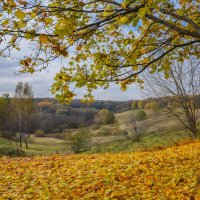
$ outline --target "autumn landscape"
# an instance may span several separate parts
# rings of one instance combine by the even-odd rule
[[[34,0],[0,0],[0,189],[0,200],[113,200],[200,200],[200,0],[61,0],[42,1]]]

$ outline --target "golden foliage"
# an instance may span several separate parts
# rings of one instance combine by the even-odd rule
[[[93,91],[100,87],[106,89],[110,87],[109,83],[114,82],[120,86],[124,92],[130,84],[137,84],[143,89],[143,78],[139,75],[149,68],[150,75],[158,71],[163,72],[166,78],[169,78],[169,72],[174,62],[183,62],[192,57],[200,58],[200,23],[199,0],[179,0],[175,1],[163,0],[114,0],[92,0],[88,1],[84,0],[62,0],[40,1],[20,0],[0,0],[0,44],[0,56],[7,57],[13,57],[12,52],[18,51],[22,51],[24,55],[24,59],[31,57],[34,63],[32,63],[20,62],[20,73],[27,73],[25,72],[33,73],[46,69],[55,60],[60,59],[62,66],[62,70],[57,74],[66,73],[73,77],[63,85],[63,79],[55,78],[55,82],[52,87],[52,91],[58,99],[63,103],[70,103],[76,95],[78,90],[74,90],[74,88],[84,88],[84,100],[87,102],[94,100]],[[34,43],[34,48],[29,47],[29,51],[24,51],[20,49],[22,40],[25,44]]]
[[[0,163],[0,199],[82,199],[151,199],[178,199],[182,200],[187,199],[200,199],[200,142],[198,141],[172,147],[167,149],[148,152],[109,154],[79,155],[53,156],[45,157],[23,158],[1,158]]]

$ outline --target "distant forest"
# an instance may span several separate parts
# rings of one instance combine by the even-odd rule
[[[144,100],[116,101],[96,101],[88,105],[83,103],[79,100],[75,100],[69,105],[62,104],[55,99],[51,98],[33,98],[34,109],[28,117],[26,127],[26,133],[30,134],[34,134],[38,130],[42,130],[46,134],[51,134],[64,132],[67,129],[74,129],[99,124],[99,113],[102,109],[107,110],[111,113],[118,113],[127,111],[133,109],[147,109],[149,102],[156,102],[159,108],[165,108],[169,102],[169,98],[149,98]],[[9,135],[14,136],[19,130],[19,123],[17,119],[13,118],[13,115],[11,111],[11,115],[7,115],[7,120],[6,118],[0,123],[0,127],[2,134],[6,132],[7,138]],[[15,99],[11,98],[6,107],[13,108],[12,101]],[[195,97],[199,103],[200,96],[199,95]]]

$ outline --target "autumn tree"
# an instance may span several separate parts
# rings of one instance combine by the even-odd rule
[[[144,107],[145,110],[149,110],[150,108],[150,102],[147,102]]]
[[[106,109],[101,109],[103,110],[100,110],[98,114],[99,118],[99,123],[102,124],[113,124],[115,122],[115,118],[114,114],[110,111]]]
[[[196,138],[198,134],[197,126],[197,122],[199,107],[199,100],[198,96],[200,93],[200,76],[199,78],[200,70],[200,61],[194,58],[190,58],[184,64],[178,63],[174,63],[172,68],[169,73],[170,73],[170,76],[167,80],[162,73],[158,73],[152,76],[147,75],[146,80],[148,87],[149,94],[150,94],[158,98],[165,98],[170,103],[166,106],[167,110],[171,115],[173,117],[179,121],[189,132],[192,138]]]
[[[138,103],[138,107],[139,109],[143,109],[144,107],[144,102],[141,100],[139,100]]]
[[[137,101],[132,101],[131,107],[133,110],[137,109]]]
[[[160,108],[158,103],[155,101],[153,101],[149,103],[149,108],[153,113],[157,113],[158,112]]]
[[[32,73],[47,68],[51,61],[60,58],[62,62],[62,67],[55,77],[55,82],[52,87],[52,91],[58,99],[64,102],[69,102],[77,94],[73,87],[78,88],[86,87],[88,92],[84,95],[85,100],[93,100],[92,91],[99,87],[108,88],[111,82],[116,82],[124,91],[131,83],[137,83],[142,86],[143,81],[140,76],[147,68],[151,74],[158,70],[163,72],[167,78],[173,62],[176,61],[182,62],[191,56],[200,57],[200,20],[199,1],[195,0],[176,0],[172,1],[160,0],[89,0],[85,1],[81,0],[56,0],[46,1],[12,0],[4,0],[0,2],[1,15],[0,13],[0,25],[1,45],[0,54],[5,57],[13,55],[11,50],[21,50],[20,44],[25,41],[30,42],[34,45],[33,52],[25,55],[25,58],[20,61],[22,73],[27,72]],[[65,59],[69,56],[69,62]]]
[[[16,86],[14,99],[13,102],[15,109],[17,123],[20,136],[20,147],[22,147],[22,141],[24,140],[26,147],[27,148],[28,148],[27,139],[26,141],[27,129],[27,125],[30,114],[32,113],[34,108],[33,101],[33,95],[32,88],[28,82],[27,83],[19,82]]]

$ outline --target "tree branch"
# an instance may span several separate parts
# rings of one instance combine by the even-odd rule
[[[193,32],[186,30],[180,28],[162,19],[152,15],[146,14],[145,16],[149,19],[150,19],[154,21],[164,25],[168,27],[173,29],[174,30],[180,33],[181,34],[189,36],[196,38],[200,39],[198,38],[200,38],[200,34],[196,33],[198,32]]]

